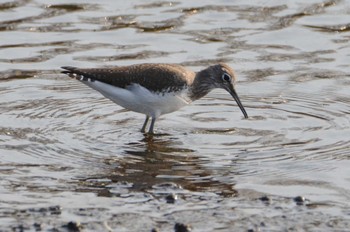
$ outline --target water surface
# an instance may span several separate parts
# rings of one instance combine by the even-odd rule
[[[172,231],[177,222],[193,227],[192,231],[349,231],[350,225],[350,110],[349,77],[350,1],[219,1],[130,1],[119,3],[112,1],[44,1],[19,0],[0,2],[0,206],[0,231],[68,230],[72,223],[78,223],[83,231],[150,231],[157,228],[161,231]],[[162,117],[156,124],[158,135],[151,137],[139,132],[145,116],[125,110],[106,99],[98,93],[60,73],[59,67],[68,65],[82,67],[105,67],[146,62],[162,62],[182,64],[196,71],[218,62],[226,62],[235,69],[239,80],[236,89],[250,117],[245,120],[232,98],[224,90],[215,90],[204,98],[176,112]],[[168,196],[176,196],[175,204],[167,203]]]

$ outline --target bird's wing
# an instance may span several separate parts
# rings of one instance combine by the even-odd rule
[[[121,88],[126,88],[133,84],[138,84],[154,92],[160,92],[170,90],[176,91],[186,87],[196,74],[178,65],[168,64],[139,64],[137,65],[125,66],[110,68],[83,69],[67,66],[61,68],[66,69],[61,72],[67,74],[70,76],[82,81],[99,81]]]

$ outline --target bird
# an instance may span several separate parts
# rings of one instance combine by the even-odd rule
[[[148,134],[154,134],[154,126],[157,119],[162,115],[176,111],[192,102],[201,98],[208,94],[212,90],[218,88],[224,89],[233,97],[246,119],[248,115],[235,90],[236,76],[232,68],[227,63],[221,63],[215,64],[197,72],[192,71],[178,64],[156,63],[144,63],[125,66],[117,66],[109,68],[80,68],[69,66],[60,67],[64,70],[62,73],[76,79],[97,91],[115,103],[129,110],[147,115],[141,129],[141,133],[146,133],[146,128],[151,117],[151,123],[149,127]]]

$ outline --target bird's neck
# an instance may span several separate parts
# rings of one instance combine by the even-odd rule
[[[207,71],[209,70],[203,70],[199,72],[196,75],[190,88],[189,95],[192,101],[198,100],[208,94],[214,87],[212,84],[210,77],[211,74]]]

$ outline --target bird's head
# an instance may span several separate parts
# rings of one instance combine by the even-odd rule
[[[236,92],[234,87],[236,82],[236,77],[232,68],[230,68],[227,64],[221,63],[213,66],[210,66],[207,70],[209,75],[208,76],[211,83],[214,87],[215,88],[221,88],[226,90],[234,99],[237,103],[243,114],[245,118],[248,118],[248,115],[245,110]]]

